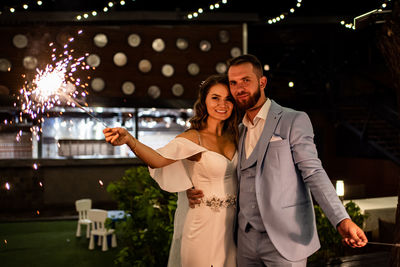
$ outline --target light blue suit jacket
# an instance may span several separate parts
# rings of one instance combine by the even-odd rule
[[[260,145],[258,152],[255,181],[256,197],[264,226],[272,242],[281,255],[291,261],[296,261],[306,258],[319,249],[320,245],[317,233],[311,193],[334,227],[342,220],[349,217],[337,194],[318,157],[316,148],[313,139],[313,129],[309,118],[306,113],[285,108],[272,101],[265,125],[259,141]],[[246,131],[245,126],[240,135],[239,146],[239,159],[244,152],[242,148]],[[273,135],[283,140],[269,142]],[[238,166],[238,177],[240,180],[240,160]]]

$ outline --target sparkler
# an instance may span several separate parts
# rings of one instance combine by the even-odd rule
[[[374,242],[370,242],[369,240],[368,244],[376,245],[391,246],[396,247],[400,247],[400,243],[390,243]]]
[[[42,70],[38,69],[34,79],[30,82],[26,80],[23,87],[20,91],[21,96],[18,98],[22,103],[21,107],[22,111],[21,116],[22,118],[22,113],[27,114],[33,119],[35,119],[42,114],[56,106],[65,102],[69,105],[73,107],[77,106],[93,118],[100,122],[106,127],[108,127],[104,122],[97,118],[81,105],[78,103],[77,98],[79,96],[85,97],[88,93],[85,89],[88,84],[82,83],[80,78],[74,78],[74,72],[78,70],[87,70],[91,68],[84,62],[85,57],[74,58],[72,54],[74,50],[69,48],[69,44],[74,41],[74,38],[69,38],[68,43],[64,45],[64,51],[57,55],[57,48],[52,49],[53,54],[51,55],[53,64],[49,64]],[[53,47],[55,43],[50,43],[48,46]],[[75,88],[81,88],[83,92],[80,92]],[[83,33],[80,30],[78,34]]]
[[[87,110],[81,105],[71,97],[69,96],[66,97],[71,101],[73,101],[73,104],[70,105],[74,106],[75,106],[75,105],[81,109],[94,119],[99,122],[103,124],[105,127],[109,127],[105,122],[96,117],[92,114],[90,113],[90,109],[89,111]]]

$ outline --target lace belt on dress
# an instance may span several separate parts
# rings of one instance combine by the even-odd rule
[[[201,200],[201,204],[203,204],[209,207],[214,211],[218,212],[220,208],[223,208],[236,207],[236,196],[234,195],[227,194],[226,197],[220,197],[214,196],[205,198],[204,196]]]

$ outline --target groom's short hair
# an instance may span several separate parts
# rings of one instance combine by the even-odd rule
[[[261,63],[256,56],[250,54],[246,54],[230,59],[228,62],[228,71],[231,66],[241,65],[240,64],[248,63],[252,64],[253,68],[254,71],[258,78],[262,77],[263,75],[263,68]]]

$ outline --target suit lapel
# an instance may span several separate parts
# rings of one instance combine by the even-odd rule
[[[272,100],[271,99],[271,104],[270,109],[268,113],[264,128],[259,140],[259,153],[257,161],[257,165],[260,166],[259,163],[263,162],[263,158],[264,158],[271,138],[281,117],[283,111],[282,107]]]

